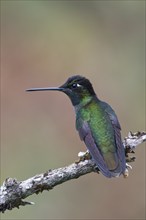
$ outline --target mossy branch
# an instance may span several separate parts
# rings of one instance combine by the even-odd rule
[[[35,203],[32,202],[24,201],[25,198],[35,193],[37,194],[45,190],[49,190],[48,191],[52,189],[56,186],[65,182],[69,180],[78,178],[83,175],[93,172],[97,173],[97,169],[94,162],[89,158],[89,154],[85,154],[81,156],[80,155],[80,160],[68,166],[52,170],[48,170],[48,171],[41,174],[36,175],[24,181],[18,181],[15,179],[11,178],[7,178],[4,182],[2,186],[0,188],[0,212],[4,212],[6,210],[10,210],[16,207],[19,208],[19,206],[31,205]],[[126,161],[131,162],[135,161],[135,157],[130,157],[130,153],[134,153],[135,148],[140,144],[146,141],[146,133],[144,132],[137,132],[135,133],[129,132],[128,136],[124,139],[123,143],[125,148]]]

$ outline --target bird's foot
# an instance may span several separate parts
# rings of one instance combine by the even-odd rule
[[[91,155],[90,155],[89,151],[85,151],[87,152],[79,152],[78,154],[79,160],[77,161],[74,162],[77,163],[77,164],[82,161],[91,159]]]
[[[100,171],[99,168],[96,166],[95,167],[94,172],[98,173],[99,175]]]

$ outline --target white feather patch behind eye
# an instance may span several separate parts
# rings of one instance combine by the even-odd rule
[[[77,87],[81,87],[81,85],[77,83]]]

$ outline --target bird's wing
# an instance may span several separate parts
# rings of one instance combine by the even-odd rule
[[[110,119],[111,122],[114,130],[115,145],[117,150],[117,154],[119,159],[121,162],[122,170],[124,171],[126,167],[125,156],[125,152],[121,137],[121,127],[117,117],[114,111],[111,107],[111,106],[106,103],[102,102],[104,106],[105,111]]]
[[[86,146],[95,162],[98,167],[98,168],[105,176],[110,177],[112,176],[105,162],[103,157],[102,156],[100,150],[99,152],[99,148],[95,142],[91,132],[91,130],[87,121],[83,121],[79,116],[76,121],[76,126],[80,136],[81,140],[83,140],[85,142]]]
[[[112,124],[114,132],[115,146],[115,153],[109,151],[108,158],[105,158],[107,154],[103,155],[100,151],[99,147],[95,141],[94,137],[91,131],[90,124],[88,121],[83,121],[81,117],[77,117],[76,122],[76,127],[79,133],[81,140],[85,141],[86,146],[99,169],[105,176],[110,177],[115,176],[120,173],[125,171],[126,166],[125,157],[125,152],[124,147],[122,143],[120,129],[121,131],[121,128],[119,122],[115,113],[111,107],[106,103],[102,103],[103,105],[103,109],[110,120]],[[118,166],[115,170],[111,171],[109,167],[114,167],[114,166],[116,162]],[[109,156],[111,158],[109,162],[108,160]],[[112,162],[113,160],[113,164],[109,164]]]

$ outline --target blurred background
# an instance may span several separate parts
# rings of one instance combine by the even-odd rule
[[[145,29],[145,1],[1,1],[1,130],[1,185],[7,177],[11,177],[23,180],[47,170],[69,165],[76,160],[79,151],[85,151],[84,143],[80,141],[75,126],[75,114],[68,97],[58,92],[46,92],[26,93],[25,89],[32,87],[59,86],[71,75],[80,74],[90,79],[99,98],[109,103],[117,113],[122,129],[122,137],[126,137],[129,131],[135,132],[145,130]],[[132,164],[133,168],[128,179],[122,177],[109,179],[100,174],[91,173],[76,180],[70,181],[56,187],[52,191],[29,197],[25,200],[36,202],[34,206],[23,207],[9,211],[1,215],[1,219],[130,219],[145,219],[145,149],[144,144],[136,148],[136,162]]]

